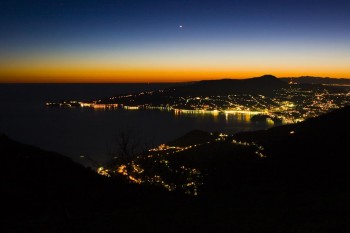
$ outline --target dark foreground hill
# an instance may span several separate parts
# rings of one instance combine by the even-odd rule
[[[233,145],[231,138],[210,144],[206,144],[176,155],[171,155],[175,161],[201,169],[204,174],[204,182],[199,196],[193,197],[167,192],[155,188],[127,184],[120,180],[101,177],[62,156],[12,141],[4,136],[0,137],[0,151],[2,162],[2,209],[4,232],[97,232],[102,231],[125,232],[290,232],[350,232],[350,177],[348,144],[350,137],[350,106],[299,124],[282,126],[263,131],[235,134],[236,141],[254,142],[264,147],[265,158],[256,157],[251,147]],[[211,138],[204,133],[196,132],[185,138],[192,141],[195,134],[206,140]]]
[[[158,202],[166,191],[153,187],[143,187],[130,184],[121,179],[101,176],[90,169],[86,168],[59,154],[42,150],[38,148],[13,141],[4,135],[0,135],[1,181],[1,208],[4,232],[63,232],[90,231],[83,226],[91,219],[98,219],[117,211],[125,211],[145,202],[146,205],[153,202]]]
[[[320,116],[315,118],[312,118],[300,123],[277,127],[266,130],[251,132],[246,132],[235,135],[235,139],[249,142],[253,141],[264,147],[271,160],[281,163],[290,163],[289,168],[293,165],[309,169],[311,173],[318,169],[324,169],[325,175],[332,175],[331,172],[337,173],[342,172],[347,172],[350,161],[350,154],[348,149],[348,145],[350,137],[350,106]]]

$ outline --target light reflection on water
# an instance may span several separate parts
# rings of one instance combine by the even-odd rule
[[[152,140],[154,144],[165,143],[183,135],[191,130],[198,129],[213,132],[221,132],[230,134],[249,130],[264,129],[270,126],[263,123],[251,123],[249,114],[226,114],[222,113],[216,114],[185,114],[177,115],[172,112],[149,110],[127,111],[129,110],[117,110],[95,111],[91,109],[77,109],[47,108],[43,107],[24,114],[16,115],[11,114],[12,119],[5,119],[6,126],[2,125],[1,130],[15,139],[47,149],[62,153],[76,159],[82,155],[86,154],[98,160],[104,160],[106,157],[108,145],[112,144],[117,131],[126,126],[133,128],[142,133],[144,137]]]
[[[155,145],[171,141],[183,135],[192,130],[198,129],[213,132],[221,132],[230,134],[242,131],[263,129],[272,126],[264,123],[250,123],[251,114],[215,112],[205,113],[177,113],[173,111],[143,110],[130,111],[126,110],[102,110],[65,108],[45,108],[48,93],[59,97],[61,92],[66,90],[62,85],[58,88],[54,86],[42,88],[15,88],[5,96],[4,91],[9,89],[0,86],[0,103],[2,107],[0,118],[0,133],[4,133],[16,140],[48,150],[59,152],[81,162],[81,156],[90,156],[97,160],[102,161],[108,159],[108,148],[115,142],[116,132],[126,126],[134,128]],[[74,87],[71,92],[64,95],[74,95]]]

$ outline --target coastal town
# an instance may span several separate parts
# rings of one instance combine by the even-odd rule
[[[176,95],[176,89],[160,90],[115,96],[105,99],[101,99],[89,101],[80,101],[72,100],[50,103],[45,104],[49,107],[88,108],[96,110],[115,110],[119,109],[130,110],[150,110],[169,111],[176,115],[183,114],[210,114],[214,115],[225,114],[226,116],[232,114],[245,114],[252,120],[260,118],[251,118],[255,115],[264,116],[263,120],[281,123],[293,123],[300,122],[308,118],[313,117],[350,104],[350,93],[347,89],[325,88],[322,86],[315,88],[308,88],[302,87],[296,84],[289,84],[286,88],[282,88],[275,90],[271,94],[267,95],[252,93],[240,94],[242,93],[223,95],[202,95],[198,96],[190,95]]]

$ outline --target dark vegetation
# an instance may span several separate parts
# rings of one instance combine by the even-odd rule
[[[263,131],[241,133],[233,136],[236,141],[254,142],[264,147],[265,158],[256,157],[253,147],[235,145],[226,140],[200,146],[172,157],[174,162],[201,169],[205,176],[199,195],[194,197],[175,192],[166,192],[160,188],[142,185],[132,185],[117,177],[111,178],[102,177],[62,156],[12,141],[5,136],[0,136],[0,151],[2,162],[2,210],[5,232],[98,232],[103,231],[126,232],[278,232],[349,232],[350,228],[350,156],[348,143],[350,138],[350,106],[298,124],[282,126]],[[174,140],[174,146],[191,140],[197,135],[205,140],[211,135],[197,131],[180,140]]]

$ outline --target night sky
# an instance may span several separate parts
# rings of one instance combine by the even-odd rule
[[[280,77],[309,75],[350,78],[350,0],[344,0],[248,0],[244,1],[232,0],[174,0],[170,1],[138,0],[63,1],[47,0],[0,0],[0,82],[153,82],[186,81],[202,79],[233,78],[247,78],[270,73]]]

